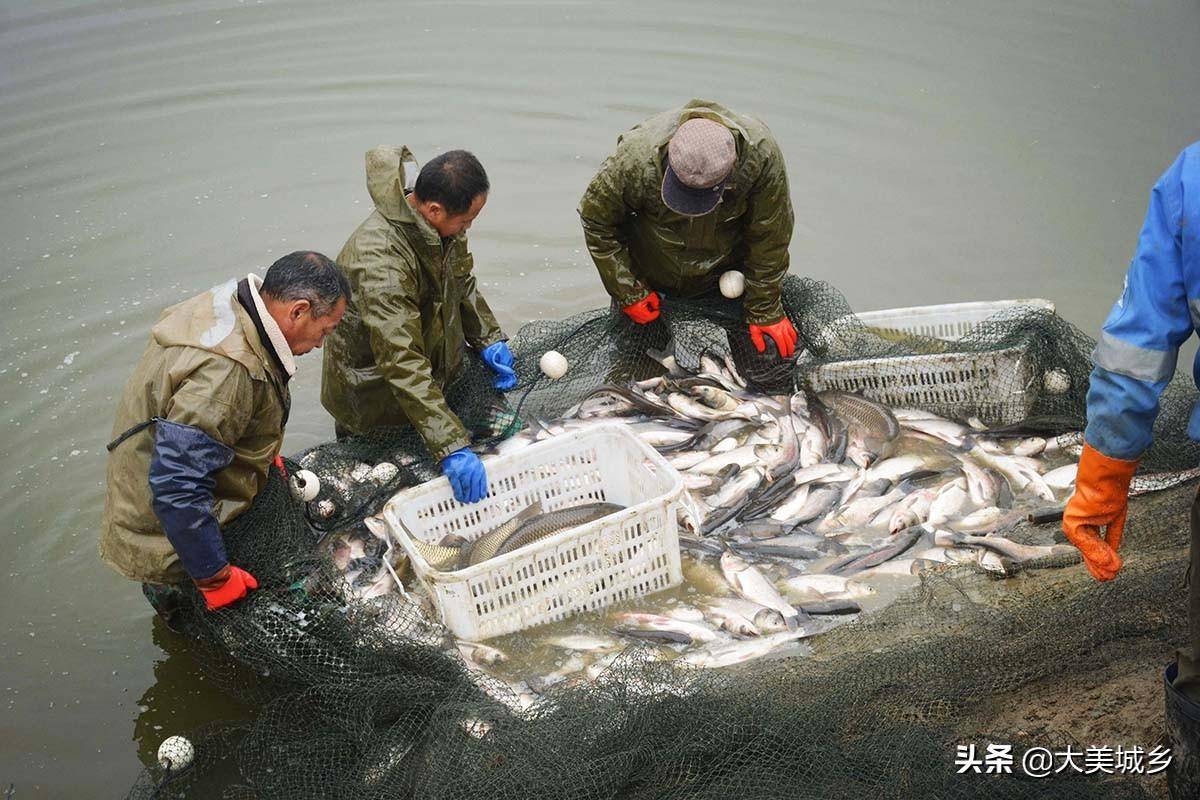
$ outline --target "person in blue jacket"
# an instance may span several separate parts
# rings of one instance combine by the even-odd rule
[[[1090,574],[1102,581],[1114,579],[1123,564],[1118,551],[1127,514],[1129,485],[1143,453],[1150,445],[1160,396],[1175,373],[1179,349],[1200,325],[1200,141],[1186,148],[1155,184],[1135,254],[1127,272],[1123,291],[1106,320],[1093,355],[1094,364],[1087,401],[1087,423],[1074,494],[1064,511],[1063,533],[1081,552]],[[1188,597],[1189,646],[1178,653],[1177,687],[1194,697],[1200,697],[1200,526],[1200,494],[1192,507]],[[1200,442],[1200,404],[1192,410],[1188,428],[1189,437]],[[1193,365],[1193,377],[1200,386],[1200,354]]]

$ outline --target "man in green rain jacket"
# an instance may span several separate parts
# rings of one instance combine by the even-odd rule
[[[440,462],[460,502],[475,502],[486,494],[486,474],[478,458],[467,447],[471,441],[463,422],[448,407],[443,388],[461,372],[466,345],[475,349],[495,373],[495,387],[506,390],[517,383],[512,358],[499,325],[475,283],[466,232],[486,202],[489,185],[485,171],[473,154],[461,150],[446,152],[425,164],[411,189],[406,184],[405,165],[415,162],[407,147],[378,147],[366,154],[367,186],[376,208],[350,237],[337,259],[352,288],[352,303],[340,328],[330,338],[324,358],[321,402],[335,419],[339,436],[365,433],[382,426],[410,425],[418,431],[431,455]]]
[[[689,297],[712,293],[725,270],[740,270],[745,276],[743,313],[754,348],[765,353],[765,337],[772,338],[781,357],[793,356],[797,335],[781,304],[780,288],[788,269],[793,217],[783,156],[766,125],[751,116],[736,114],[713,102],[694,99],[685,106],[653,116],[619,137],[617,149],[589,184],[579,207],[586,243],[609,295],[634,322],[645,325],[659,317],[659,292]]]

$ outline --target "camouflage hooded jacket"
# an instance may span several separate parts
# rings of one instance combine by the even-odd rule
[[[414,161],[407,147],[378,147],[366,154],[367,185],[376,209],[349,238],[337,259],[352,288],[352,301],[339,327],[325,340],[321,400],[336,421],[353,433],[364,433],[381,426],[411,425],[419,432],[432,456],[439,460],[470,442],[462,421],[448,408],[442,388],[459,373],[466,344],[478,351],[505,337],[481,293],[477,290],[465,234],[445,240],[406,202],[404,163]]]
[[[690,296],[712,291],[724,270],[741,269],[746,277],[744,308],[749,323],[771,324],[783,316],[779,289],[789,266],[789,246],[794,222],[785,166],[781,152],[766,125],[753,117],[734,113],[711,101],[693,100],[683,107],[653,116],[619,137],[616,152],[607,159],[587,188],[579,207],[586,243],[608,293],[623,307],[637,301],[654,289]],[[721,123],[734,134],[738,159],[721,201],[711,213],[689,218],[671,211],[662,200],[661,190],[668,144],[676,129],[686,120],[701,117]]]

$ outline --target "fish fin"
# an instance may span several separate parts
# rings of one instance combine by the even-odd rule
[[[379,516],[370,516],[363,519],[364,524],[370,533],[377,538],[388,542],[388,532],[386,524]]]
[[[515,518],[519,520],[519,524],[524,524],[534,517],[544,513],[544,509],[540,500],[536,500],[517,514]]]

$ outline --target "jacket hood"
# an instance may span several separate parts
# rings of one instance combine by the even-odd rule
[[[394,223],[417,224],[418,216],[408,203],[404,192],[406,185],[405,163],[416,169],[416,160],[407,146],[379,146],[368,151],[365,155],[367,187],[376,208],[385,218]]]
[[[693,99],[683,106],[677,123],[663,143],[664,144],[674,135],[675,129],[685,121],[695,118],[703,118],[718,122],[730,130],[744,141],[750,141],[750,135],[737,115],[718,103],[701,99]]]
[[[166,309],[151,331],[152,338],[162,347],[183,346],[209,351],[229,358],[243,365],[255,378],[266,379],[268,358],[266,351],[258,352],[264,345],[260,342],[252,321],[236,298],[238,279],[234,278],[208,291]]]

